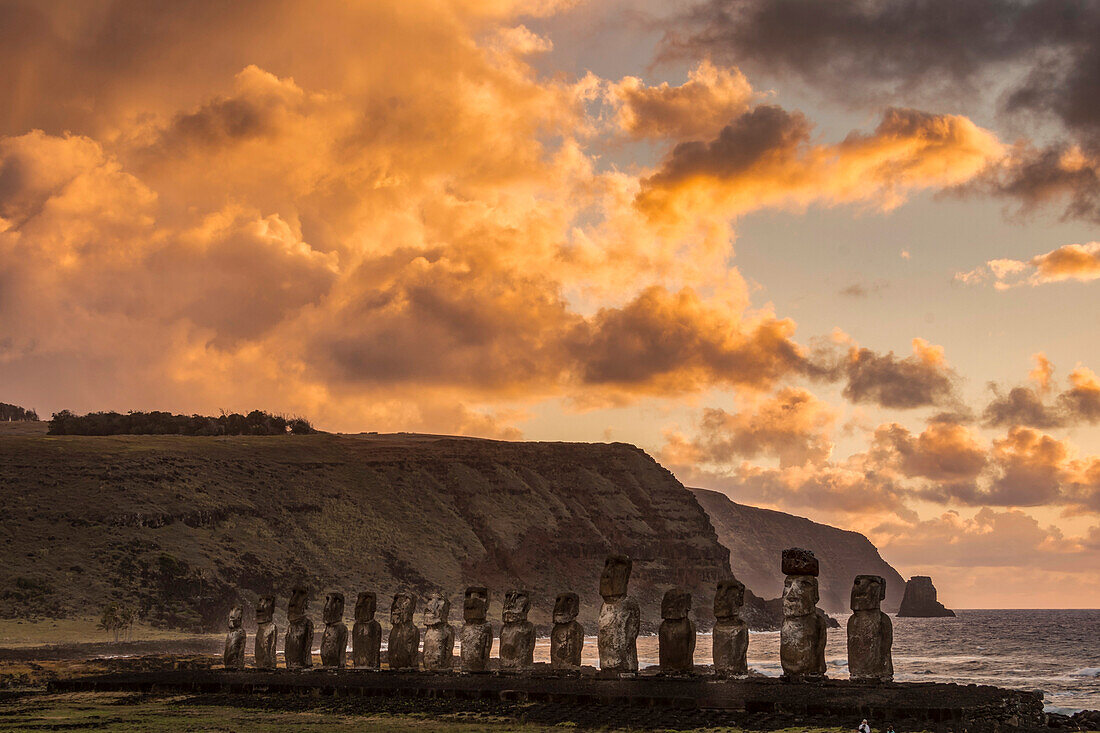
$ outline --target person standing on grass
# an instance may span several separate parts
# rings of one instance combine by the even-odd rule
[[[871,729],[866,719],[863,719],[858,728],[858,733],[871,733]]]

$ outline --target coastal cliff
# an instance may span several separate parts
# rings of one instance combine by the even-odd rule
[[[797,546],[812,550],[820,563],[820,607],[829,612],[848,612],[853,578],[860,573],[884,576],[887,583],[887,594],[882,609],[891,613],[898,610],[905,584],[901,575],[883,559],[873,544],[862,534],[814,522],[808,519],[777,511],[738,504],[721,492],[696,488],[692,490],[714,525],[720,543],[729,549],[732,571],[757,593],[769,598],[781,596],[784,576],[780,573],[780,558],[782,549]]]

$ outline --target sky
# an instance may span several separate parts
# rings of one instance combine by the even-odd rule
[[[865,533],[903,575],[931,574],[946,605],[964,608],[1100,607],[1100,6],[1080,0],[676,0],[462,0],[98,2],[0,0],[0,331],[0,400],[50,412],[159,409],[200,414],[260,409],[306,416],[325,431],[431,432],[508,439],[631,442],[647,450],[684,483]]]

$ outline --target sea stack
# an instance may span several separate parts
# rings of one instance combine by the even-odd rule
[[[312,645],[314,633],[313,621],[306,615],[308,604],[308,591],[304,588],[298,587],[292,591],[287,607],[288,627],[284,642],[284,653],[287,669],[300,669],[312,667]]]
[[[228,628],[223,657],[223,664],[226,669],[240,670],[245,668],[245,648],[246,636],[242,626],[242,611],[240,607],[234,607],[230,612],[228,619]]]
[[[460,648],[461,668],[462,672],[484,672],[488,670],[489,661],[492,644],[492,625],[487,621],[488,599],[488,588],[480,586],[471,586],[466,589],[463,607],[464,622],[460,636],[461,643]]]
[[[424,636],[423,659],[424,668],[428,670],[450,670],[453,666],[453,653],[455,634],[453,626],[449,624],[450,601],[441,593],[433,593],[427,601],[424,614],[426,627]]]
[[[818,583],[819,563],[811,551],[798,548],[790,548],[782,552],[782,571],[785,575],[783,595],[783,619],[780,638],[780,658],[784,677],[790,679],[822,678],[825,674],[826,619],[824,614],[816,605],[819,599]]]
[[[691,594],[681,589],[671,589],[664,594],[661,608],[662,622],[659,628],[659,664],[662,672],[692,672],[694,665],[693,657],[696,644],[696,628],[689,616],[691,608]]]
[[[584,637],[584,628],[576,619],[579,612],[579,596],[571,591],[557,595],[553,613],[554,626],[551,633],[550,650],[551,666],[555,668],[572,668],[581,666]]]
[[[740,614],[744,601],[745,585],[734,578],[718,582],[712,610],[717,620],[712,631],[713,663],[716,671],[729,675],[748,675],[747,650],[749,637],[747,624],[741,619]]]
[[[625,555],[612,555],[607,558],[601,575],[599,591],[603,601],[598,619],[598,649],[601,669],[632,673],[638,671],[637,644],[640,622],[640,612],[637,602],[627,595],[629,579],[632,567],[631,558]]]
[[[499,658],[502,669],[526,669],[533,666],[533,656],[535,641],[535,627],[527,618],[530,608],[529,593],[523,589],[506,592],[502,615],[503,624],[500,634]]]
[[[275,669],[276,663],[277,628],[273,619],[275,604],[275,596],[264,596],[259,599],[255,612],[255,619],[257,626],[254,649],[255,666],[260,669]]]
[[[955,613],[951,610],[944,607],[937,599],[937,591],[929,576],[912,576],[906,584],[902,601],[897,616],[902,617],[955,617]]]
[[[334,592],[327,595],[323,613],[323,619],[325,626],[322,636],[320,651],[322,666],[340,668],[345,667],[348,630],[343,620],[345,605],[345,598],[342,593]]]
[[[376,595],[372,592],[359,592],[355,608],[355,621],[352,631],[352,651],[353,665],[357,667],[379,669],[380,663],[381,625],[375,618],[376,610]]]
[[[388,663],[390,669],[418,669],[420,637],[419,629],[412,623],[416,602],[412,595],[404,593],[394,594],[391,606],[391,628],[388,640]]]
[[[847,623],[847,647],[849,672],[851,680],[883,682],[893,681],[892,652],[892,624],[888,615],[881,611],[880,605],[886,596],[886,580],[879,575],[858,575],[853,582],[850,606],[853,612]]]

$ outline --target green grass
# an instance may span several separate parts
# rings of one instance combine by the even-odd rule
[[[81,730],[106,731],[323,731],[334,730],[361,731],[440,731],[452,733],[511,731],[533,733],[594,728],[569,722],[553,725],[523,722],[513,718],[484,712],[430,713],[385,713],[357,710],[356,703],[327,699],[313,702],[308,698],[251,698],[237,705],[238,698],[145,695],[132,693],[9,694],[0,696],[0,731]],[[841,733],[839,728],[800,727],[775,733]],[[706,728],[710,732],[738,731],[734,728]],[[639,730],[611,727],[596,730]]]

